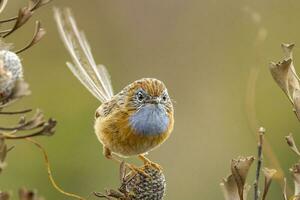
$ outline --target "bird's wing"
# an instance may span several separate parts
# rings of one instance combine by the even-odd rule
[[[98,99],[102,102],[105,102],[109,100],[113,97],[113,90],[111,84],[110,77],[104,65],[97,65],[94,59],[89,45],[83,32],[77,28],[76,22],[69,9],[64,10],[63,13],[60,9],[56,8],[54,10],[54,15],[58,28],[61,37],[65,45],[71,56],[73,63],[67,62],[67,65],[72,72],[89,91]]]

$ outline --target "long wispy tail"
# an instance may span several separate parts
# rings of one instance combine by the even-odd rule
[[[54,8],[54,14],[55,20],[57,24],[60,35],[65,45],[71,56],[73,63],[67,62],[67,65],[72,72],[89,91],[98,99],[102,102],[105,102],[109,100],[113,97],[113,90],[111,84],[110,77],[104,65],[97,65],[94,59],[89,45],[83,32],[78,29],[74,18],[71,13],[70,9],[64,9],[62,12],[59,8]]]

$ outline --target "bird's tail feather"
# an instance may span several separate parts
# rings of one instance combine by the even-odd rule
[[[74,18],[71,13],[70,9],[66,9],[63,11],[57,8],[54,8],[54,14],[55,20],[57,24],[60,35],[65,46],[69,52],[71,56],[73,63],[67,62],[67,66],[69,67],[72,72],[89,91],[98,99],[102,102],[105,102],[109,100],[113,97],[113,91],[111,83],[109,74],[107,70],[104,65],[97,65],[94,59],[89,45],[83,32],[78,29]]]

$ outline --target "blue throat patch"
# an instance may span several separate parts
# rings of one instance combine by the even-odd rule
[[[129,122],[131,126],[131,127],[135,132],[136,133],[140,135],[148,135],[150,136],[159,135],[163,133],[167,130],[169,123],[169,119],[163,106],[158,104],[147,104],[144,106],[129,118]]]

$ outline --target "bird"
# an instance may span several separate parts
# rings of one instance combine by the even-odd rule
[[[113,92],[110,76],[104,65],[97,65],[92,55],[90,46],[83,31],[79,30],[70,9],[64,9],[54,8],[54,15],[60,36],[64,44],[71,56],[73,62],[66,62],[67,66],[77,78],[88,90],[93,95],[100,101],[101,105],[96,109],[95,116],[94,130],[98,139],[103,144],[103,153],[106,158],[121,162],[120,158],[137,157],[143,161],[145,165],[150,165],[158,169],[162,169],[161,166],[148,159],[145,155],[158,147],[167,140],[173,131],[174,123],[174,108],[166,86],[163,82],[155,78],[142,78],[133,82],[126,86],[118,93]],[[129,167],[134,170],[139,171],[139,168],[129,163]]]

